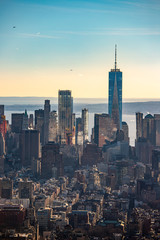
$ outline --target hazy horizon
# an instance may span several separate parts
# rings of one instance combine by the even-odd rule
[[[38,101],[39,104],[39,101],[44,101],[45,99],[49,99],[51,101],[56,101],[58,104],[58,97],[54,97],[36,96],[0,96],[0,104],[7,104],[9,100],[10,101],[14,100],[16,102],[12,103],[15,104],[17,101],[17,104],[31,103],[29,102],[32,100]],[[90,102],[91,104],[108,103],[108,98],[79,98],[73,97],[74,104],[75,103],[83,103],[87,101],[88,105]],[[123,103],[132,102],[156,102],[160,101],[160,98],[123,98]],[[21,102],[22,101],[24,102]]]

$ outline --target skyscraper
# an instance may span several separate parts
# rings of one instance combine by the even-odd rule
[[[45,100],[44,111],[44,144],[48,143],[49,139],[49,121],[50,107],[50,100]]]
[[[154,119],[153,115],[149,114],[147,114],[143,120],[143,137],[149,140],[152,145],[154,145]]]
[[[139,138],[144,138],[148,140],[153,146],[159,147],[160,145],[160,114],[154,114],[154,116],[150,114],[147,114],[143,119],[143,113],[138,113],[140,112],[136,113],[136,140],[137,142]]]
[[[23,115],[25,114],[21,113],[12,113],[12,132],[19,133],[22,131],[23,121]]]
[[[159,147],[160,145],[160,114],[154,114],[154,133],[155,137],[154,135],[155,141],[155,146]]]
[[[82,108],[82,120],[83,134],[83,141],[84,143],[87,139],[88,141],[88,109],[84,108],[83,110]]]
[[[21,134],[20,141],[21,159],[23,167],[24,166],[31,166],[33,158],[38,159],[39,159],[40,155],[40,134],[38,130],[23,130]]]
[[[76,144],[79,145],[83,145],[83,129],[82,118],[76,118]]]
[[[4,105],[0,105],[0,118],[3,114],[4,116]]]
[[[46,178],[47,179],[53,177],[58,177],[63,175],[63,163],[62,154],[60,153],[60,149],[59,144],[52,142],[48,142],[47,144],[42,147],[42,157],[41,168],[41,172],[42,178]]]
[[[0,181],[0,196],[1,198],[12,199],[13,189],[13,181],[8,178],[1,178]]]
[[[28,117],[27,110],[25,110],[25,113],[23,115],[22,130],[28,130]]]
[[[76,120],[75,113],[72,113],[72,144],[75,145],[75,140],[76,142],[75,135],[75,130]]]
[[[114,140],[116,136],[115,131],[116,130],[112,120],[108,114],[95,114],[94,117],[94,143],[95,143],[99,146],[97,147],[101,147],[106,143],[106,139],[108,141],[112,141]]]
[[[128,124],[126,122],[122,122],[122,128],[124,135],[124,141],[128,142],[129,144],[129,133]]]
[[[38,118],[42,118],[42,119],[44,123],[44,110],[42,109],[38,109],[40,110],[35,110],[35,127],[37,127]]]
[[[33,129],[33,114],[31,114],[29,115],[28,124],[30,129]]]
[[[52,141],[56,142],[57,140],[57,113],[56,111],[52,111],[51,113],[50,111],[49,120],[49,142]]]
[[[22,181],[22,180],[18,182],[19,196],[19,198],[26,199],[26,198],[31,199],[32,199],[33,195],[33,185],[32,181],[28,181],[26,178],[25,181]]]
[[[122,128],[122,73],[119,68],[118,70],[117,67],[117,48],[115,45],[115,68],[110,70],[109,75],[109,92],[108,97],[109,95],[108,107],[108,111],[110,116],[115,124],[118,130]]]
[[[40,109],[39,110],[35,110],[35,129],[38,130],[39,130],[40,134],[40,141],[43,146],[44,144],[44,110]]]
[[[73,99],[71,95],[71,91],[69,90],[59,90],[58,99],[58,124],[59,130],[60,142],[62,143],[66,143],[66,135],[67,133],[71,133],[72,135],[72,122],[73,104]]]
[[[3,135],[0,131],[0,156],[3,156],[5,153],[5,140]]]
[[[137,112],[136,115],[136,140],[137,140],[141,137],[143,136],[143,113]]]

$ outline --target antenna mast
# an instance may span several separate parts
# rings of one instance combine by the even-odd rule
[[[115,72],[117,68],[117,45],[115,45]]]

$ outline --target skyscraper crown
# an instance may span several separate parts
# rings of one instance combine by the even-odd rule
[[[115,45],[115,72],[117,68],[117,45]]]
[[[111,69],[111,72],[120,72],[120,69],[117,68],[117,45],[115,45],[115,64],[113,69]]]

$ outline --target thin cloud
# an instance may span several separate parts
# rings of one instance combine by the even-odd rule
[[[105,31],[111,35],[123,35],[125,36],[130,35],[141,36],[145,35],[143,36],[152,35],[160,35],[160,29],[156,29],[140,28],[117,28],[113,29],[113,28],[111,29],[107,28],[103,30]]]
[[[54,31],[52,33],[53,35],[44,34],[40,34],[40,32],[34,33],[17,33],[14,37],[28,38],[32,38],[51,39],[58,39],[67,38],[73,35],[74,36],[160,36],[160,29],[156,29],[138,28],[98,28],[94,30],[78,31],[70,30],[66,30]],[[8,35],[0,34],[0,36],[10,36]]]
[[[23,33],[17,34],[20,36],[26,38],[37,38],[52,39],[57,39],[61,37],[50,35],[41,35],[39,32],[35,34],[29,33]]]
[[[160,30],[158,29],[154,29],[136,28],[103,28],[105,29],[101,29],[94,31],[58,31],[54,32],[57,34],[64,35],[73,35],[88,36],[92,35],[97,36],[110,36],[114,35],[121,36],[133,36],[135,35],[140,36],[155,35],[153,36],[160,35]]]

